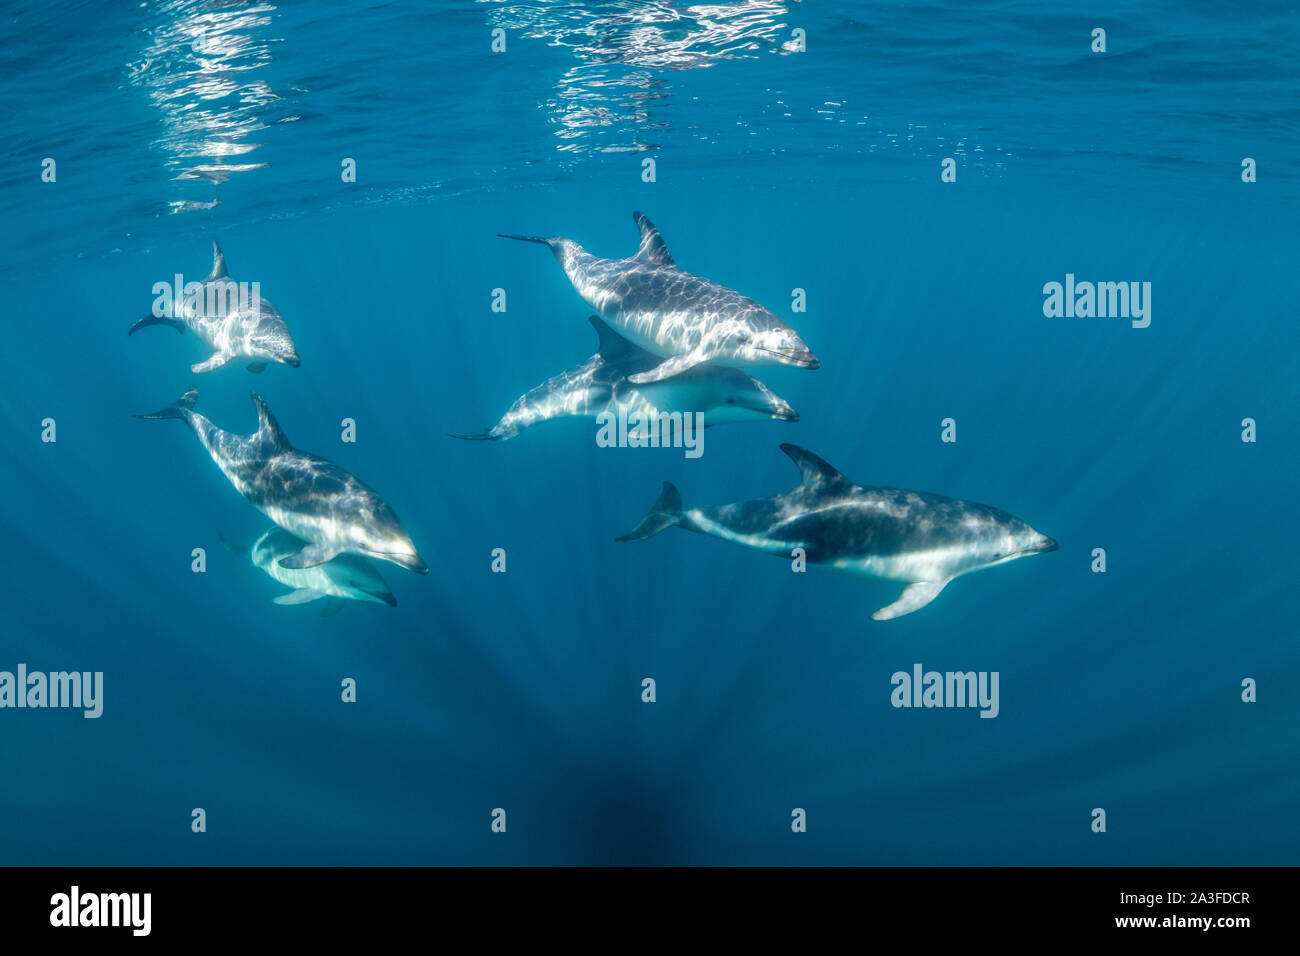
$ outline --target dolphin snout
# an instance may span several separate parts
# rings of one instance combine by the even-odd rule
[[[801,338],[789,328],[777,329],[754,334],[741,333],[737,339],[743,350],[750,353],[749,360],[759,364],[780,364],[810,369],[820,368],[820,360]]]
[[[416,554],[402,556],[398,562],[403,567],[420,574],[425,574],[429,573],[429,569],[426,563]]]
[[[775,420],[794,423],[800,421],[800,416],[794,408],[786,403],[782,403],[773,412],[771,417]]]
[[[284,363],[293,368],[297,368],[300,367],[300,359],[298,355],[293,354],[284,358]]]
[[[364,550],[365,554],[378,559],[388,561],[401,567],[423,575],[429,573],[429,567],[412,547],[411,550]]]
[[[780,349],[760,349],[775,355],[779,364],[814,370],[820,368],[820,361],[810,350]]]
[[[797,367],[813,370],[820,368],[820,362],[817,356],[806,346],[800,346],[786,349],[780,352],[783,362]]]
[[[1033,545],[1028,549],[1030,553],[1044,553],[1058,550],[1059,546],[1057,541],[1045,535],[1039,534]]]

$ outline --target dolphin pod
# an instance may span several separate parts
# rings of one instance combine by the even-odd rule
[[[504,441],[541,422],[564,417],[701,413],[706,425],[740,421],[799,421],[791,405],[742,369],[777,364],[817,370],[821,363],[793,328],[756,301],[717,283],[678,269],[659,231],[642,213],[634,212],[641,239],[635,255],[617,260],[594,257],[570,238],[500,235],[549,247],[578,295],[601,314],[589,319],[599,338],[598,353],[522,394],[489,430],[456,438]],[[906,584],[897,600],[871,614],[876,621],[895,619],[924,608],[957,576],[1056,549],[1058,543],[1001,509],[935,494],[896,488],[859,486],[814,454],[790,443],[780,446],[800,469],[801,481],[792,491],[771,498],[709,508],[684,508],[678,490],[668,482],[649,513],[619,541],[641,540],[674,526],[778,555],[801,549],[807,561]],[[169,407],[135,418],[184,421],[238,492],[277,524],[246,553],[255,566],[293,589],[275,602],[296,605],[324,597],[397,604],[382,577],[361,558],[384,560],[423,574],[429,570],[391,507],[345,469],[293,447],[260,396],[252,395],[260,427],[249,437],[224,432],[194,410],[198,390],[193,386]],[[214,351],[191,369],[199,374],[240,358],[256,373],[272,361],[297,367],[300,362],[284,321],[266,299],[234,300],[223,254],[215,241],[213,270],[197,291],[162,315],[148,315],[131,327],[129,334],[156,323],[191,330]]]
[[[780,445],[800,470],[801,481],[792,491],[771,498],[709,508],[683,508],[681,496],[673,485],[665,481],[660,498],[638,525],[617,541],[642,540],[675,526],[770,553],[790,556],[795,548],[803,549],[808,562],[907,584],[898,600],[872,614],[874,620],[889,620],[911,613],[929,604],[955,577],[1020,558],[1058,549],[1057,543],[1010,514],[993,507],[934,494],[895,488],[859,486],[813,453],[792,444]]]
[[[490,430],[467,438],[502,440],[540,421],[567,415],[589,416],[647,404],[659,411],[700,410],[715,423],[735,415],[793,421],[798,417],[772,411],[787,404],[754,378],[724,379],[744,367],[781,364],[816,370],[821,363],[792,327],[751,298],[678,268],[658,229],[642,213],[632,213],[642,238],[634,256],[618,260],[597,258],[569,238],[503,234],[499,237],[547,245],[578,295],[604,317],[591,319],[600,337],[600,352],[583,365],[565,372],[522,395]],[[858,486],[811,452],[789,444],[780,446],[800,466],[802,481],[792,492],[768,500],[683,511],[680,494],[669,482],[650,513],[620,541],[645,539],[673,525],[772,553],[787,555],[801,547],[808,561],[907,584],[899,599],[871,615],[877,621],[898,618],[928,605],[955,577],[1022,557],[1057,549],[1057,543],[1008,513],[986,505],[910,490]],[[772,395],[767,401],[736,401],[737,395]]]
[[[429,570],[389,505],[359,480],[335,464],[292,447],[267,406],[256,394],[251,395],[259,417],[258,432],[246,437],[224,432],[194,410],[198,390],[192,385],[183,397],[161,411],[134,417],[150,420],[178,419],[186,423],[236,490],[278,525],[242,552],[256,567],[293,590],[275,599],[278,604],[299,604],[324,598],[334,607],[343,599],[397,605],[381,575],[361,556],[384,560],[423,574]],[[237,359],[247,361],[250,372],[262,372],[271,361],[298,368],[300,360],[284,319],[255,284],[252,291],[230,278],[221,248],[214,239],[212,271],[203,281],[178,289],[165,308],[158,307],[129,328],[128,336],[151,325],[167,325],[182,333],[188,328],[213,351],[207,360],[191,366],[194,374],[210,371]]]

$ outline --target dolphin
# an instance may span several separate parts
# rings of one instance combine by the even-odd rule
[[[246,552],[253,564],[275,580],[294,589],[273,599],[275,604],[296,605],[324,598],[338,598],[396,606],[397,602],[381,575],[367,560],[351,555],[341,555],[321,565],[297,570],[281,567],[279,560],[300,551],[305,543],[277,527],[266,531]]]
[[[907,583],[899,599],[872,614],[874,620],[891,620],[925,607],[957,576],[1031,555],[1057,550],[1057,542],[1030,527],[1027,523],[997,508],[938,495],[895,488],[858,486],[816,455],[792,444],[780,445],[801,471],[801,483],[790,492],[772,498],[704,509],[684,509],[678,489],[666,481],[659,500],[633,530],[615,540],[626,541],[646,539],[674,525],[767,552],[789,556],[794,548],[802,548],[808,562],[828,565],[857,574]]]
[[[592,307],[605,316],[622,336],[664,360],[654,368],[628,376],[634,385],[659,381],[704,363],[734,367],[778,364],[817,369],[821,363],[792,327],[756,301],[716,283],[678,269],[660,233],[642,213],[632,213],[642,238],[637,253],[629,259],[613,260],[594,257],[571,239],[505,235],[500,237],[548,245],[578,294]]]
[[[366,485],[335,464],[292,447],[267,405],[256,393],[250,393],[259,418],[258,430],[247,438],[221,430],[194,409],[198,389],[193,385],[173,404],[157,412],[133,416],[145,420],[179,419],[189,426],[234,488],[280,527],[307,543],[298,552],[277,559],[279,567],[295,570],[317,567],[346,552],[385,560],[422,574],[429,571],[391,507]]]
[[[663,381],[638,387],[627,382],[631,374],[654,367],[658,358],[616,334],[604,320],[592,315],[589,319],[599,338],[599,351],[582,364],[553,377],[520,396],[490,430],[474,435],[452,435],[462,439],[501,440],[515,437],[521,430],[546,420],[571,416],[593,418],[603,413],[641,415],[645,421],[662,413],[704,412],[705,425],[771,419],[794,422],[800,418],[793,408],[764,384],[735,368],[700,366]]]
[[[214,239],[213,244],[214,258],[212,271],[195,294],[185,294],[183,301],[173,303],[169,314],[161,316],[147,315],[135,323],[128,331],[128,336],[150,325],[168,325],[183,333],[187,327],[213,351],[209,359],[191,366],[192,373],[199,374],[219,368],[233,359],[247,359],[249,371],[256,373],[263,371],[268,362],[277,362],[298,368],[300,360],[285,322],[269,301],[259,296],[240,296],[240,286],[229,277],[222,251]]]

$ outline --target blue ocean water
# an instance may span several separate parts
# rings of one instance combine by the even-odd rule
[[[1300,792],[1294,561],[1299,369],[1291,290],[1300,181],[1297,21],[1293,5],[1141,4],[722,2],[236,3],[0,4],[4,366],[0,527],[7,551],[0,669],[103,671],[103,716],[53,709],[0,709],[0,862],[15,864],[1296,864]],[[654,219],[679,265],[755,297],[799,329],[823,367],[755,370],[800,412],[801,421],[717,426],[694,461],[677,449],[598,448],[592,421],[549,422],[499,444],[447,438],[489,426],[520,393],[597,350],[584,305],[544,249],[498,240],[496,233],[569,236],[600,256],[632,254],[635,209]],[[961,578],[922,611],[889,623],[869,619],[901,586],[810,568],[682,531],[619,545],[670,479],[690,507],[778,495],[798,481],[779,443],[809,447],[858,482],[932,491],[1003,507],[1061,542],[1059,551]],[[267,400],[293,443],[347,467],[392,503],[432,570],[426,578],[382,565],[399,605],[276,606],[282,588],[222,545],[268,528],[179,424],[136,421],[195,382],[200,412],[238,434],[256,428],[250,388]],[[291,327],[303,365],[251,375],[240,363],[194,377],[202,346],[165,328],[124,333],[151,306],[153,283],[206,275],[215,238],[235,279],[257,280]],[[891,706],[892,674],[924,669],[1000,673],[1000,713]],[[1043,286],[1082,280],[1151,282],[1151,322],[1045,316]]]

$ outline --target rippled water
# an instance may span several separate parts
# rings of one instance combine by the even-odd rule
[[[11,158],[0,205],[7,218],[24,215],[46,155],[60,160],[63,187],[40,195],[45,221],[75,214],[82,230],[39,233],[42,251],[91,255],[147,240],[146,223],[172,214],[186,217],[154,228],[202,232],[193,216],[233,202],[240,217],[269,217],[341,202],[408,202],[472,190],[622,178],[632,155],[650,153],[684,170],[722,169],[736,176],[781,176],[810,168],[832,181],[928,181],[939,158],[952,155],[973,182],[1031,178],[1066,183],[1103,175],[1119,188],[1158,188],[1154,177],[1176,176],[1181,190],[1204,191],[1247,150],[1264,163],[1270,183],[1294,191],[1297,174],[1286,158],[1300,128],[1293,51],[1300,35],[1288,4],[1258,5],[1247,22],[1226,16],[1217,4],[1159,4],[1071,12],[1030,3],[822,5],[764,0],[714,4],[519,2],[360,4],[340,14],[329,7],[175,0],[137,6],[7,4],[1,129]],[[342,157],[357,158],[362,176],[346,199],[335,186]],[[1106,55],[1090,52],[1090,30],[1099,23],[1110,31]],[[491,52],[495,28],[505,30],[506,53]],[[807,53],[796,52],[795,30],[802,30]]]
[[[1300,369],[1289,290],[1300,182],[1299,23],[1293,5],[1154,4],[670,2],[0,4],[0,123],[6,366],[0,402],[6,454],[0,522],[9,553],[0,665],[104,670],[105,715],[0,710],[0,817],[0,860],[24,863],[1294,863],[1300,848],[1293,553]],[[597,448],[589,422],[550,423],[498,444],[448,439],[488,427],[519,394],[595,352],[588,312],[545,251],[495,234],[565,235],[608,257],[635,250],[634,208],[656,221],[679,265],[751,295],[796,326],[823,362],[817,372],[778,367],[760,376],[799,411],[801,421],[710,428],[705,453]],[[352,604],[331,617],[270,601],[284,589],[221,546],[266,530],[179,425],[132,420],[182,394],[204,352],[189,334],[126,328],[149,309],[154,282],[205,276],[218,238],[235,279],[256,280],[291,328],[303,365],[251,375],[237,363],[197,378],[200,411],[237,433],[253,430],[252,388],[266,399],[294,444],[336,461],[384,494],[433,569],[428,578],[383,566],[398,606]],[[1059,551],[958,579],[926,610],[884,625],[869,620],[898,587],[825,572],[792,575],[783,561],[681,531],[616,545],[670,479],[693,506],[775,495],[795,484],[780,441],[806,445],[858,481],[940,492],[1008,508],[1062,543]],[[890,675],[914,665],[1001,672],[1001,715],[890,707]],[[1065,278],[1152,282],[1152,325],[1044,316],[1043,285]],[[190,833],[192,807],[208,808],[209,833]],[[507,835],[490,833],[492,808],[509,810]],[[356,705],[338,700],[343,676],[359,681]],[[789,831],[793,807],[808,810],[808,833]],[[1111,814],[1106,835],[1088,828],[1096,806]],[[1258,704],[1239,701],[1244,677],[1258,681]],[[944,418],[958,421],[956,445],[938,441]],[[509,552],[508,574],[489,570],[496,547]],[[39,442],[44,419],[57,420],[58,443]],[[658,680],[657,703],[640,701],[645,676]],[[191,574],[191,549],[202,546],[209,570]],[[1096,547],[1108,550],[1107,574],[1090,572]],[[1258,422],[1258,443],[1239,440],[1246,417]],[[940,182],[942,159],[955,159],[957,183]],[[1093,28],[1107,30],[1107,52],[1090,51]]]
[[[271,41],[280,42],[268,34],[276,7],[269,5],[225,10],[176,4],[163,7],[168,19],[151,32],[148,45],[127,69],[131,84],[148,92],[149,100],[158,111],[164,131],[152,144],[168,155],[167,164],[177,170],[176,179],[201,179],[216,184],[225,183],[233,174],[266,167],[266,163],[240,161],[262,145],[250,139],[275,122],[295,122],[302,117],[279,110],[280,97],[261,75],[273,59]]]

